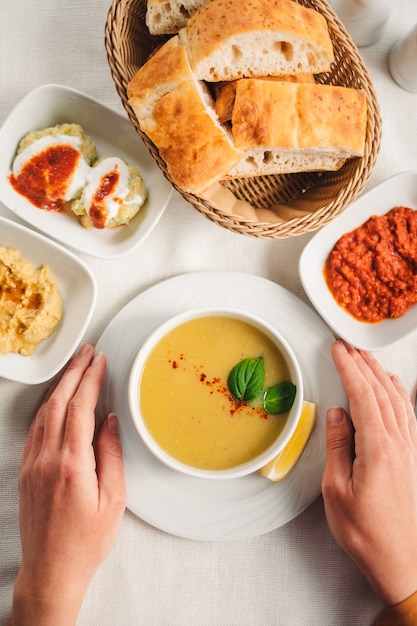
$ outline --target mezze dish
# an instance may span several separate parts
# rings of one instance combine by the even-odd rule
[[[302,383],[295,358],[283,339],[267,325],[252,316],[229,310],[190,311],[170,320],[156,331],[140,350],[133,366],[129,384],[129,403],[134,422],[142,438],[158,458],[173,468],[193,476],[212,478],[227,478],[244,475],[260,468],[283,448],[294,431],[299,418],[302,395]]]
[[[80,125],[64,123],[49,128],[32,131],[24,136],[18,146],[9,180],[14,189],[38,209],[49,211],[70,211],[79,216],[81,225],[86,228],[114,228],[128,225],[145,203],[147,196],[146,188],[138,168],[130,165],[117,156],[97,158],[96,146]]]
[[[417,174],[409,171],[393,177],[360,198],[341,216],[318,233],[305,248],[300,259],[299,272],[305,290],[317,310],[338,335],[356,347],[368,350],[376,350],[387,346],[405,337],[417,328],[416,286],[417,188]]]
[[[0,155],[0,200],[8,209],[33,227],[56,240],[91,256],[106,259],[113,259],[131,251],[141,243],[157,224],[165,209],[171,193],[170,186],[126,119],[87,95],[64,86],[51,84],[42,86],[27,94],[9,115],[0,129],[0,141],[2,148]],[[27,175],[21,177],[26,160],[40,159],[44,170],[46,154],[50,155],[53,149],[50,143],[57,133],[64,142],[64,148],[59,148],[53,156],[61,158],[65,167],[71,164],[68,159],[78,159],[79,168],[71,168],[70,184],[64,194],[59,193],[63,167],[57,171],[52,202],[40,208],[33,203],[33,194],[27,191]],[[45,194],[41,177],[36,177],[43,198],[34,201],[42,206]],[[143,182],[148,196],[144,198]],[[67,203],[62,209],[61,202]]]
[[[96,301],[96,283],[92,273],[84,262],[68,250],[33,230],[0,216],[0,250],[6,251],[0,263],[4,272],[0,269],[0,377],[27,384],[37,384],[49,380],[64,366],[79,344],[91,319]],[[2,330],[14,328],[20,339],[10,345],[6,336],[2,336]]]
[[[48,266],[44,264],[37,268],[33,267],[31,263],[22,257],[19,251],[13,248],[7,248],[0,245],[0,355],[11,353],[17,353],[26,356],[30,356],[44,340],[48,338],[55,330],[62,317],[63,311],[62,296]]]
[[[362,225],[340,237],[327,258],[324,269],[327,284],[338,304],[360,321],[374,323],[386,319],[402,317],[411,306],[417,303],[417,211],[400,205],[382,216],[372,216]]]

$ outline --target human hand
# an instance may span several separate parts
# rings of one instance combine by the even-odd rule
[[[98,353],[95,357],[92,345],[85,345],[69,363],[56,387],[40,407],[31,426],[23,454],[19,483],[20,503],[20,530],[22,546],[22,562],[14,590],[12,623],[21,626],[28,624],[57,625],[75,624],[86,590],[96,570],[112,549],[125,507],[125,491],[122,454],[117,427],[117,419],[113,414],[102,424],[93,447],[95,421],[94,412],[106,366],[105,357]]]
[[[331,407],[327,413],[327,458],[322,487],[326,515],[331,530],[336,540],[358,565],[382,601],[389,606],[400,602],[417,590],[417,424],[408,394],[396,376],[389,376],[374,357],[337,341],[332,350],[333,358],[348,397],[351,421],[343,409]]]

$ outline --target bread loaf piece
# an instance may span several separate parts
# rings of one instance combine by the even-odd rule
[[[247,79],[236,81],[236,92],[232,116],[232,130],[235,146],[245,151],[244,158],[227,172],[230,177],[239,177],[307,171],[338,170],[348,158],[362,156],[364,151],[367,111],[366,95],[363,91],[346,87],[318,84],[296,83]]]
[[[187,51],[193,73],[198,79],[213,82],[269,75],[285,75],[303,72],[316,73],[328,71],[334,59],[333,50],[325,18],[313,9],[305,8],[293,0],[253,0],[246,2],[239,0],[213,0],[196,12],[187,22],[186,26],[179,31],[179,36]]]
[[[238,81],[225,81],[227,82],[216,83],[213,85],[215,96],[215,109],[220,121],[226,123],[231,121],[236,91],[236,85]],[[306,73],[301,74],[278,76],[280,77],[272,76],[261,77],[262,80],[267,80],[293,82],[300,82],[315,83],[315,79],[314,74]]]
[[[129,84],[127,89],[128,101],[138,119],[141,129],[157,147],[172,180],[181,190],[198,195],[223,177],[225,173],[239,161],[243,153],[233,145],[231,136],[227,129],[220,124],[214,110],[214,104],[210,93],[204,84],[195,79],[191,71],[184,48],[180,43],[178,36],[174,36],[157,51],[138,71]]]
[[[184,49],[177,36],[174,36],[156,51],[137,72],[127,86],[127,95],[129,99],[135,99],[137,106],[141,106],[141,116],[146,112],[146,117],[150,114],[155,103],[185,80],[189,80],[192,78],[188,61]]]
[[[334,150],[330,150],[315,148],[305,149],[273,148],[254,148],[246,150],[246,155],[236,166],[232,167],[224,178],[226,180],[233,178],[243,178],[270,175],[278,175],[305,172],[337,171],[345,164],[346,158],[338,156]]]
[[[186,23],[189,18],[202,6],[208,3],[211,0],[147,0],[146,24],[149,30],[152,35],[169,34],[176,34]]]

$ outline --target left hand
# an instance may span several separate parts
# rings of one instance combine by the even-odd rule
[[[86,590],[96,570],[110,551],[115,540],[125,506],[125,490],[122,455],[117,426],[117,419],[113,414],[103,423],[98,433],[95,449],[93,443],[95,424],[94,412],[106,366],[105,357],[98,353],[95,357],[92,345],[85,345],[69,364],[56,387],[39,409],[30,430],[24,450],[19,481],[20,503],[20,529],[23,557],[15,588],[12,622],[21,625],[38,623],[60,625],[74,624]]]

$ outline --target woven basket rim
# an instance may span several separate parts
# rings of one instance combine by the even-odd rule
[[[334,190],[334,195],[315,210],[297,210],[297,198],[287,204],[289,208],[296,208],[296,215],[281,222],[255,221],[227,213],[208,200],[180,190],[171,179],[156,147],[140,129],[136,116],[128,103],[127,86],[139,66],[134,67],[127,63],[131,47],[136,45],[130,32],[132,15],[136,17],[146,0],[114,0],[108,12],[105,28],[105,47],[111,74],[118,94],[132,124],[167,179],[182,196],[208,219],[231,231],[255,237],[266,238],[283,238],[300,235],[316,230],[331,221],[357,198],[363,189],[371,176],[379,150],[382,131],[382,122],[375,90],[369,73],[355,45],[334,11],[325,0],[294,0],[301,4],[315,9],[325,16],[333,43],[343,51],[343,64],[352,68],[352,74],[359,79],[361,88],[365,91],[368,104],[368,117],[364,156],[357,159],[351,159],[348,164],[349,178],[346,184],[340,185],[341,171],[321,174],[309,173],[304,177],[298,174],[281,175],[281,181],[290,176],[294,182],[294,177],[305,178],[311,187],[310,191],[314,193],[320,185],[313,183],[328,182],[322,187]],[[239,193],[243,187],[251,184],[259,186],[270,184],[267,176],[248,179],[236,179]],[[156,46],[165,41],[167,37],[150,37]],[[341,62],[335,70],[344,69]],[[279,178],[273,176],[271,180]]]

